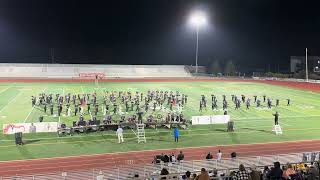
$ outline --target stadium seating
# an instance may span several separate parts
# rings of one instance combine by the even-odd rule
[[[120,77],[129,78],[157,77],[191,77],[191,75],[185,66],[181,65],[99,65],[61,64],[24,64],[2,63],[0,66],[0,77],[5,78],[3,77],[30,78],[79,78],[79,73],[104,73],[106,78],[116,78]]]

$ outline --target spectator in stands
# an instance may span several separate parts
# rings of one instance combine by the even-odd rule
[[[218,152],[216,156],[217,156],[217,161],[221,161],[222,158],[222,154],[220,150],[218,150]]]
[[[169,175],[169,171],[165,168],[164,167],[161,171],[160,175]],[[166,179],[166,177],[162,177],[161,179]]]
[[[207,161],[208,160],[212,160],[213,158],[212,154],[211,153],[210,151],[206,156]]]
[[[96,180],[103,180],[104,178],[103,172],[101,171],[99,171],[99,173],[96,178]]]
[[[249,174],[242,163],[241,165],[240,163],[239,167],[239,171],[236,172],[233,177],[233,180],[249,180]]]
[[[159,157],[160,160],[163,161],[164,161],[164,154],[162,152],[161,155]]]
[[[250,176],[251,180],[260,180],[261,178],[261,173],[254,164],[251,168]]]
[[[192,178],[190,179],[195,180],[197,176],[197,174],[196,173],[193,173]]]
[[[209,180],[210,179],[208,173],[204,167],[203,169],[202,167],[201,172],[195,179],[196,180]]]
[[[172,153],[170,157],[170,161],[173,163],[177,162],[176,161],[176,158],[173,152]]]
[[[152,162],[154,164],[160,163],[160,159],[159,161],[157,156],[154,156],[154,158]]]
[[[169,156],[168,155],[164,155],[163,160],[164,163],[168,163],[170,160]]]
[[[232,152],[231,155],[231,160],[235,160],[237,155],[236,156],[236,152]]]
[[[283,178],[285,179],[289,179],[290,177],[290,175],[292,175],[296,173],[297,172],[293,169],[291,164],[289,164],[285,171],[283,173]]]
[[[282,179],[283,172],[280,167],[280,163],[278,162],[274,162],[274,166],[267,175],[267,178],[273,180],[278,180]]]
[[[212,171],[209,171],[209,176],[212,177],[218,177],[218,173],[217,169],[214,168]]]
[[[262,180],[268,180],[267,176],[270,171],[270,170],[268,166],[265,166],[263,172],[262,176]]]
[[[233,176],[234,177],[236,172],[234,171],[230,171],[228,180],[233,180]]]
[[[217,169],[213,169],[213,177],[218,177],[218,170]]]
[[[302,161],[301,164],[300,162],[297,168],[300,170],[304,171],[305,169],[305,165]]]
[[[191,180],[191,172],[189,171],[188,170],[185,174],[185,180]]]
[[[184,160],[184,155],[182,151],[181,150],[177,157],[177,159],[180,163],[181,162]]]
[[[133,179],[138,179],[136,180],[140,179],[139,176],[140,175],[136,172],[133,177]]]
[[[310,166],[308,171],[307,172],[307,179],[310,180],[315,180],[318,175],[319,177],[319,172],[317,167],[313,165],[315,164],[312,162],[311,161],[311,166]]]

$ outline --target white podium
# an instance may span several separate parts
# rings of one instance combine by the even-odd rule
[[[276,135],[282,134],[282,130],[280,125],[274,125],[272,131],[275,132]]]

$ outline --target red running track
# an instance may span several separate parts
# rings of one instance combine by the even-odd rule
[[[315,151],[319,151],[320,145],[320,140],[307,140],[305,141],[283,142],[260,144],[251,144],[229,145],[206,147],[185,148],[179,149],[153,150],[118,153],[112,153],[96,155],[87,155],[71,157],[65,157],[49,158],[29,160],[21,160],[4,162],[0,162],[0,174],[8,176],[11,175],[23,175],[39,173],[45,173],[59,171],[67,171],[92,168],[111,168],[120,167],[128,164],[129,161],[135,165],[150,164],[152,161],[154,156],[162,153],[167,154],[172,153],[178,154],[181,149],[185,155],[185,160],[203,160],[208,152],[216,153],[220,149],[222,152],[224,158],[229,158],[230,152],[236,152],[239,157],[270,155],[305,152]]]

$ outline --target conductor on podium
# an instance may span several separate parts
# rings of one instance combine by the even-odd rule
[[[274,120],[275,125],[278,125],[279,114],[276,110],[276,113],[272,115],[275,117]]]

